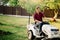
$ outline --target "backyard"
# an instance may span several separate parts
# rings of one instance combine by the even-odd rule
[[[28,22],[28,18],[24,18],[11,16],[4,15],[0,15],[0,40],[28,40],[27,31],[27,30],[26,26]],[[50,24],[55,26],[60,29],[60,19],[58,19],[57,22],[50,22]],[[33,21],[33,19],[31,18],[32,23]]]
[[[10,17],[5,15],[1,16],[3,15],[0,15],[0,30],[4,31],[1,33],[0,31],[0,40],[27,40],[27,32],[26,27],[27,19],[26,18],[22,18]],[[4,33],[5,32],[7,33]]]

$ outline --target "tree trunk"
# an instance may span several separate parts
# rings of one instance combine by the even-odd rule
[[[58,15],[58,10],[55,10],[54,13],[55,14],[53,18],[56,19]]]
[[[55,22],[58,15],[58,10],[55,9],[54,11],[54,15],[53,20]]]

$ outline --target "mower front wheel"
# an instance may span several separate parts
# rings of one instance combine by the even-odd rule
[[[28,39],[30,40],[34,40],[35,38],[35,36],[34,36],[32,31],[28,31]]]

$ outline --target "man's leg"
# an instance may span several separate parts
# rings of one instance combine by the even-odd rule
[[[42,27],[43,23],[40,23],[40,33],[42,31]]]
[[[40,30],[38,31],[41,32],[42,31],[42,27],[43,23],[41,22],[42,23],[37,23],[36,21],[36,27],[39,27]]]

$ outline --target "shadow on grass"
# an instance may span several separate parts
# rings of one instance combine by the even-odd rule
[[[5,25],[7,24],[0,23],[0,25]]]
[[[20,27],[13,24],[4,23],[0,22],[0,25],[3,26],[9,26],[16,27]]]
[[[14,34],[12,33],[8,31],[8,32],[1,30],[0,31],[0,36],[3,35],[7,35]],[[0,25],[8,25],[6,24],[0,23]]]
[[[9,35],[14,33],[3,31],[4,30],[0,30],[0,36]]]
[[[1,23],[0,21],[0,25],[10,26],[14,26],[15,25],[5,23]]]

